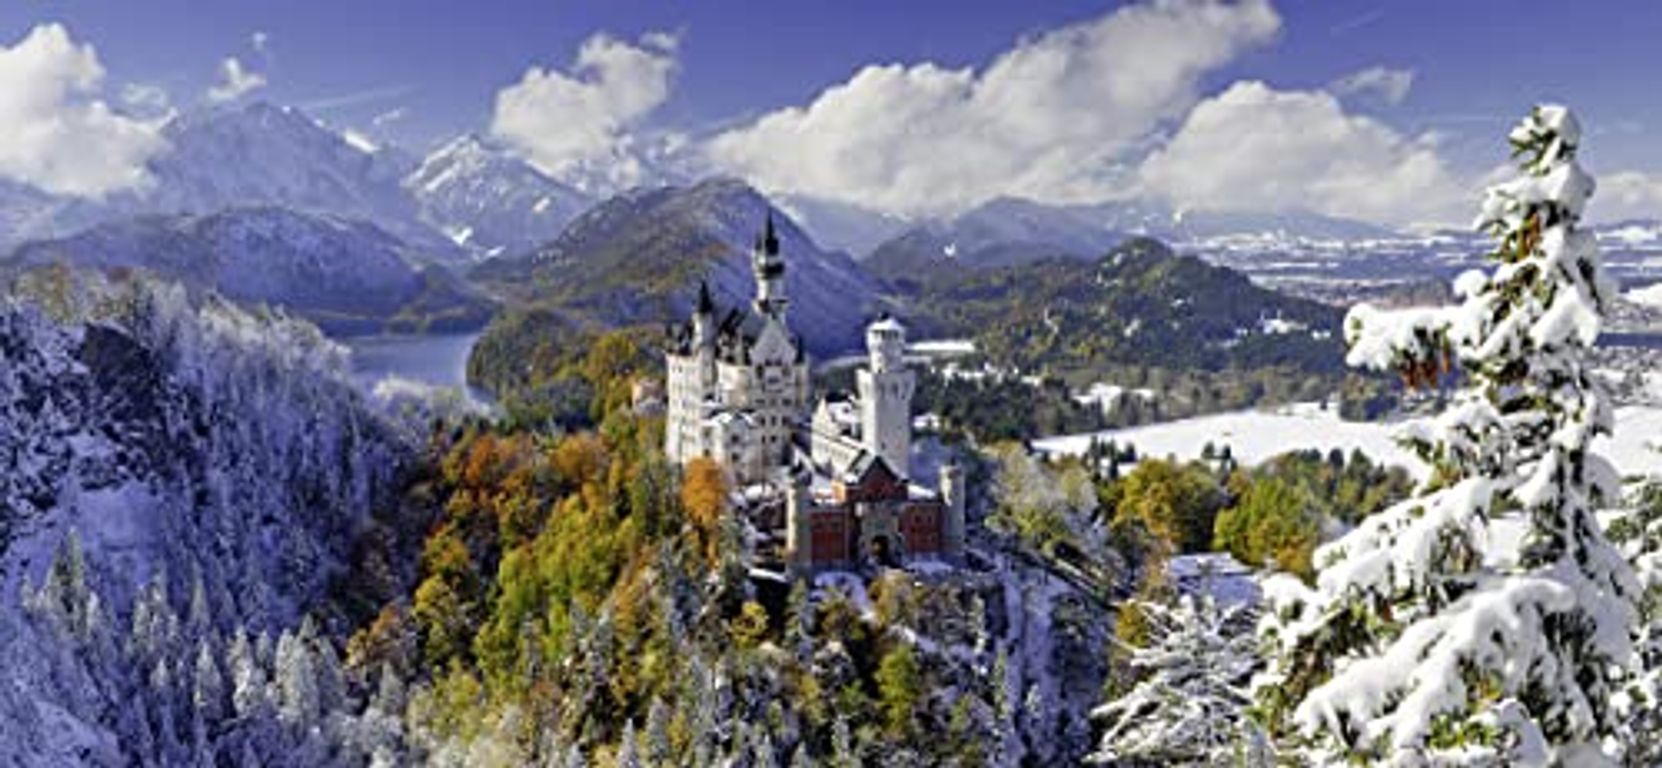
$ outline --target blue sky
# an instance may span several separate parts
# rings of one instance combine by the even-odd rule
[[[330,124],[422,151],[464,130],[496,135],[547,169],[577,174],[695,144],[699,163],[757,178],[766,187],[917,214],[949,212],[995,192],[1082,200],[1134,185],[1202,205],[1228,205],[1278,164],[1234,166],[1233,182],[1197,175],[1219,164],[1220,141],[1184,124],[1209,113],[1255,124],[1347,119],[1355,136],[1321,148],[1288,144],[1283,135],[1248,144],[1294,168],[1276,178],[1294,189],[1268,196],[1277,207],[1337,205],[1329,212],[1399,222],[1443,216],[1444,209],[1409,204],[1415,199],[1462,192],[1503,158],[1500,135],[1530,103],[1549,98],[1574,105],[1589,129],[1588,163],[1596,172],[1623,173],[1624,197],[1640,207],[1662,200],[1649,181],[1662,167],[1662,149],[1652,137],[1662,117],[1652,73],[1662,70],[1662,4],[1622,2],[1484,2],[1284,0],[1214,19],[1196,2],[1135,3],[806,0],[800,2],[482,1],[218,2],[176,0],[13,0],[0,6],[0,41],[12,46],[44,22],[60,22],[76,46],[92,45],[105,76],[94,95],[135,114],[146,108],[120,94],[165,94],[172,109],[200,107],[234,56],[251,97],[300,106]],[[1093,115],[1090,102],[1107,81],[1058,82],[1034,121],[1034,147],[975,139],[976,120],[1010,120],[1008,101],[942,94],[960,85],[970,90],[999,59],[1046,42],[1075,66],[1141,70],[1147,60],[1193,57],[1160,92],[1111,98]],[[498,94],[521,83],[531,66],[578,84],[603,79],[597,91],[624,90],[586,135],[543,141],[566,127],[550,121],[572,112],[569,89],[527,89],[517,120],[496,110]],[[963,130],[962,153],[929,158],[931,146],[908,143],[906,126],[880,128],[884,134],[849,138],[863,122],[932,99],[960,126],[928,125],[948,148]],[[1310,184],[1343,156],[1362,157],[1361,169],[1436,165],[1415,177],[1392,178],[1406,202],[1387,201],[1345,185],[1312,193]],[[806,109],[871,65],[897,64],[898,84],[869,78],[853,90],[861,105],[828,105],[794,125],[758,126],[777,110]],[[609,35],[612,53],[646,52],[623,63],[613,81],[573,64],[595,35]],[[1154,34],[1111,35],[1109,19],[1166,16]],[[958,159],[989,171],[942,198],[933,189],[960,186],[940,165]],[[1011,170],[1071,165],[1091,166],[1091,173],[1024,172],[1005,190],[995,180]],[[1089,50],[1164,35],[1138,58]],[[789,148],[827,166],[797,171],[767,158]],[[1068,30],[1102,28],[1103,36],[1068,42]],[[851,157],[872,159],[882,169],[841,169]],[[1100,120],[1100,138],[1066,127]],[[1184,25],[1204,24],[1211,38],[1189,34]],[[1078,147],[1076,159],[1041,146]],[[935,75],[962,71],[968,85]],[[648,43],[651,34],[668,35],[673,43]],[[806,132],[799,148],[781,143]]]

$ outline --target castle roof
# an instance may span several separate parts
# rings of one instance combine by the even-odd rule
[[[850,464],[846,474],[856,482],[863,483],[875,472],[880,471],[886,473],[891,480],[899,477],[885,459],[879,454],[869,451],[862,451],[858,457]]]
[[[699,294],[695,308],[695,314],[713,314],[715,310],[715,306],[708,287],[708,282],[704,280],[700,280]]]
[[[885,312],[875,321],[868,326],[868,330],[877,331],[893,331],[904,332],[905,328],[897,319]]]

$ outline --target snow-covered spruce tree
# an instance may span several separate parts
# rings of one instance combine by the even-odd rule
[[[1632,766],[1662,766],[1662,483],[1650,482],[1637,490],[1627,511],[1609,526],[1609,535],[1633,565],[1644,592],[1640,605],[1640,626],[1636,634],[1637,673],[1630,678],[1626,689],[1616,702],[1629,729],[1624,764]]]
[[[1433,470],[1414,497],[1373,517],[1315,553],[1316,589],[1284,577],[1266,583],[1267,613],[1261,631],[1271,650],[1271,667],[1258,682],[1266,722],[1294,754],[1318,765],[1349,761],[1401,764],[1601,765],[1619,757],[1623,726],[1611,702],[1632,662],[1638,586],[1632,569],[1606,539],[1593,514],[1598,505],[1616,500],[1618,477],[1610,464],[1589,448],[1594,437],[1612,430],[1611,405],[1583,361],[1615,289],[1603,271],[1594,237],[1577,225],[1594,183],[1575,161],[1581,130],[1567,108],[1538,106],[1509,136],[1524,173],[1489,190],[1477,224],[1499,240],[1493,273],[1469,272],[1454,283],[1462,303],[1445,308],[1386,311],[1358,305],[1345,322],[1350,364],[1401,371],[1411,384],[1427,385],[1458,363],[1465,383],[1442,414],[1410,427],[1403,438]],[[1490,534],[1502,523],[1523,528],[1519,546],[1495,546]]]
[[[1098,751],[1090,757],[1091,762],[1114,765],[1218,765],[1239,763],[1252,741],[1246,711],[1251,701],[1249,683],[1258,665],[1250,619],[1244,605],[1219,606],[1210,597],[1184,595],[1172,606],[1153,601],[1142,606],[1150,628],[1150,643],[1131,650],[1127,661],[1140,680],[1127,693],[1094,711],[1092,716],[1106,724]]]

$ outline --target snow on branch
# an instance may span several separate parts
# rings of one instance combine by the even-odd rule
[[[1629,565],[1609,543],[1593,514],[1598,505],[1615,500],[1620,483],[1610,463],[1591,451],[1592,440],[1613,429],[1610,401],[1584,361],[1614,287],[1604,271],[1595,240],[1578,223],[1595,183],[1575,160],[1582,131],[1567,108],[1546,105],[1535,110],[1509,135],[1521,174],[1488,190],[1476,225],[1496,237],[1492,271],[1467,273],[1456,281],[1457,306],[1387,311],[1359,305],[1346,318],[1350,365],[1399,370],[1411,385],[1428,385],[1457,365],[1465,383],[1444,412],[1404,430],[1404,440],[1436,470],[1414,496],[1317,550],[1314,589],[1282,576],[1265,586],[1269,608],[1259,630],[1271,650],[1271,668],[1256,681],[1268,726],[1288,749],[1317,764],[1360,760],[1410,764],[1605,764],[1619,758],[1623,725],[1610,702],[1630,670],[1638,584]],[[1518,545],[1497,534],[1502,526],[1523,529]]]

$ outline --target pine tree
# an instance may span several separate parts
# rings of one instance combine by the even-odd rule
[[[193,674],[192,702],[194,709],[210,722],[218,721],[225,714],[225,702],[226,696],[223,678],[216,660],[207,642],[202,640],[198,645]]]
[[[1469,272],[1454,283],[1462,302],[1454,307],[1384,311],[1358,305],[1345,321],[1350,363],[1400,371],[1411,385],[1431,386],[1458,363],[1466,381],[1445,412],[1412,428],[1406,440],[1434,470],[1416,496],[1362,522],[1355,530],[1316,551],[1316,589],[1284,576],[1265,585],[1271,612],[1262,629],[1275,650],[1262,686],[1266,720],[1285,743],[1313,762],[1391,760],[1412,763],[1600,765],[1614,757],[1604,747],[1620,742],[1621,725],[1611,702],[1631,661],[1637,583],[1631,569],[1606,539],[1592,513],[1598,504],[1616,499],[1619,478],[1610,464],[1589,449],[1593,439],[1612,430],[1611,404],[1584,362],[1615,289],[1604,274],[1594,237],[1577,226],[1594,182],[1575,162],[1581,131],[1568,109],[1547,105],[1535,109],[1509,136],[1524,174],[1489,190],[1478,225],[1499,239],[1492,273]],[[1488,532],[1501,520],[1524,528],[1523,544],[1516,549],[1490,546]]]
[[[1638,491],[1631,508],[1610,525],[1610,538],[1627,553],[1645,590],[1640,605],[1641,621],[1636,640],[1639,670],[1616,701],[1630,730],[1625,761],[1629,766],[1651,766],[1662,764],[1662,483],[1647,483]]]
[[[832,735],[832,752],[829,763],[834,768],[856,768],[862,763],[854,746],[849,724],[845,718],[840,716],[833,722]]]
[[[660,698],[654,697],[649,705],[645,730],[644,756],[646,764],[658,768],[672,764],[672,749],[669,732],[670,716],[669,710]]]
[[[1097,709],[1092,716],[1106,723],[1099,750],[1091,759],[1100,762],[1173,765],[1219,765],[1232,763],[1242,744],[1250,700],[1249,683],[1257,662],[1245,606],[1218,607],[1210,597],[1184,596],[1171,606],[1151,601],[1140,606],[1148,626],[1149,643],[1130,650],[1126,661],[1138,680],[1126,694]]]
[[[283,719],[304,728],[316,723],[321,711],[321,692],[318,685],[316,662],[310,645],[297,635],[285,631],[281,636],[277,645],[274,680],[277,689],[279,712]]]
[[[634,721],[631,719],[626,721],[615,763],[616,768],[642,768],[645,764],[642,759],[636,737]]]
[[[228,652],[228,665],[232,679],[232,700],[235,713],[241,718],[256,718],[268,702],[265,671],[257,656],[257,652],[244,631],[239,629],[234,636]]]

